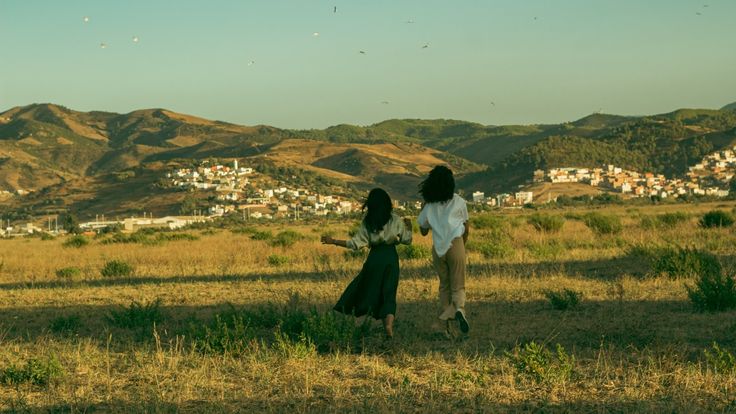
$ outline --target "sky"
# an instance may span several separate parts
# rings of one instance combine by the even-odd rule
[[[366,125],[392,118],[459,119],[490,125],[569,122],[595,112],[629,115],[664,113],[679,108],[718,108],[736,100],[736,0],[523,0],[328,0],[134,0],[116,1],[0,0],[0,112],[18,105],[49,102],[82,111],[101,110],[124,113],[139,109],[159,108],[246,125],[265,124],[283,128],[320,128],[343,123]]]

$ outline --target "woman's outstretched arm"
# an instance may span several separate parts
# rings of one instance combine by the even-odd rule
[[[330,236],[322,236],[320,241],[324,244],[331,244],[342,247],[348,247],[347,244],[347,240],[345,240],[335,239]]]

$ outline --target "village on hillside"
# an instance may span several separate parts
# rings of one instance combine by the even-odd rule
[[[583,183],[600,189],[619,193],[631,197],[657,197],[661,199],[676,198],[687,195],[702,196],[725,197],[729,196],[729,185],[736,172],[736,145],[733,148],[715,152],[704,157],[701,162],[690,167],[688,172],[684,178],[668,178],[661,174],[643,173],[624,169],[610,164],[595,168],[561,167],[534,171],[532,183],[546,182],[555,184],[570,183]],[[494,207],[519,207],[533,202],[533,194],[529,192],[519,192],[512,194],[502,194],[486,197],[483,192],[475,191],[472,195],[472,202],[480,204],[484,204]]]

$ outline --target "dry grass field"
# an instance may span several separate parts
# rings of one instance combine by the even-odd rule
[[[620,219],[623,228],[593,232],[586,209],[550,210],[542,213],[564,220],[560,231],[539,231],[530,223],[531,211],[474,215],[468,259],[467,308],[471,331],[466,338],[453,328],[448,336],[436,325],[438,282],[429,261],[430,238],[415,234],[415,248],[403,251],[395,339],[385,342],[379,322],[361,322],[331,314],[330,308],[361,265],[362,257],[318,242],[320,234],[345,235],[356,223],[323,222],[289,225],[254,225],[149,235],[92,238],[82,247],[69,246],[71,238],[0,240],[0,410],[10,412],[322,412],[736,412],[736,311],[700,312],[691,304],[686,286],[695,286],[700,262],[689,259],[673,264],[658,259],[674,252],[710,251],[731,275],[736,244],[734,228],[703,228],[697,223],[704,212],[715,209],[732,212],[733,204],[604,207],[596,212]],[[656,218],[666,212],[672,220]]]

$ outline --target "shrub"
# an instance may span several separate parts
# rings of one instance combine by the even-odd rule
[[[64,333],[73,333],[77,331],[81,325],[81,321],[79,315],[71,315],[67,317],[59,316],[53,319],[50,324],[50,330],[55,333],[59,334]]]
[[[699,221],[700,226],[704,228],[725,227],[731,227],[734,223],[734,216],[730,213],[726,211],[720,210],[712,210],[712,211],[705,213],[703,217]]]
[[[565,247],[562,243],[557,240],[551,239],[553,240],[544,240],[540,242],[534,243],[531,242],[526,244],[526,246],[530,253],[535,257],[541,259],[554,259],[560,256],[564,251]]]
[[[310,313],[308,318],[304,322],[302,334],[315,346],[317,351],[322,352],[328,352],[341,351],[350,352],[359,344],[359,340],[367,333],[370,327],[370,322],[369,318],[365,318],[361,326],[356,326],[354,317],[331,311],[324,313],[320,313],[313,309]]]
[[[251,235],[251,239],[256,240],[270,240],[273,236],[272,232],[270,231],[256,231]]]
[[[696,309],[700,311],[708,311],[712,312],[728,310],[736,307],[736,283],[733,277],[724,273],[719,269],[712,268],[705,271],[700,274],[696,282],[695,286],[686,286],[690,300]]]
[[[470,218],[470,222],[473,229],[501,229],[505,227],[505,222],[502,217],[486,214],[484,215],[477,215]]]
[[[54,235],[47,233],[43,232],[45,233],[41,233],[40,239],[43,241],[55,240],[56,237]]]
[[[564,218],[560,216],[543,214],[534,214],[528,217],[527,222],[533,226],[537,231],[548,233],[554,233],[559,232],[562,228],[564,224]]]
[[[293,246],[295,243],[304,237],[300,234],[291,230],[287,230],[278,233],[275,237],[270,240],[269,244],[274,247],[281,247],[285,248]]]
[[[664,248],[666,249],[653,250],[650,254],[654,255],[653,259],[652,270],[655,274],[667,274],[670,278],[691,277],[695,277],[706,274],[721,273],[721,264],[713,254],[692,248]]]
[[[289,257],[283,255],[273,254],[268,256],[267,260],[269,265],[277,267],[280,266],[284,265],[289,263]]]
[[[77,277],[82,274],[81,273],[81,269],[77,268],[78,267],[67,267],[63,268],[57,269],[55,273],[58,278],[67,279],[69,279]]]
[[[641,227],[645,229],[671,229],[676,227],[680,224],[686,222],[690,219],[690,215],[683,212],[676,212],[672,213],[667,213],[654,216],[643,216],[641,219]]]
[[[246,319],[241,315],[234,313],[224,316],[220,314],[215,315],[214,319],[209,325],[205,325],[203,329],[195,329],[194,342],[196,348],[206,353],[239,355],[248,349],[254,340],[255,336]]]
[[[545,296],[547,297],[551,304],[554,309],[559,310],[566,310],[571,309],[577,307],[580,302],[582,295],[581,293],[570,289],[565,289],[561,291],[549,291],[545,292]]]
[[[124,261],[120,260],[113,260],[105,263],[104,267],[101,270],[101,275],[104,277],[127,277],[132,275],[134,270],[132,266],[128,263]]]
[[[257,231],[255,228],[247,226],[242,226],[234,228],[229,230],[234,234],[245,234],[249,235],[253,234]]]
[[[74,235],[63,242],[62,247],[67,247],[80,248],[85,246],[90,243],[89,239],[85,236],[81,235]]]
[[[526,344],[522,347],[516,346],[513,353],[507,351],[506,354],[509,358],[520,374],[527,376],[538,382],[551,384],[562,383],[569,380],[574,370],[575,362],[575,356],[567,354],[564,348],[558,343],[554,354],[543,344],[538,344],[533,341]]]
[[[483,241],[474,241],[468,243],[468,251],[479,251],[484,257],[492,259],[501,259],[510,257],[514,252],[513,248],[506,240],[495,241],[497,242]]]
[[[397,249],[399,257],[402,259],[427,259],[433,256],[429,248],[420,245],[414,244],[410,245],[399,245]]]
[[[275,340],[272,346],[277,353],[286,358],[303,359],[315,353],[316,349],[314,344],[303,332],[297,339],[293,339],[287,335],[283,334],[280,329],[276,329],[274,333]]]
[[[45,360],[40,360],[36,358],[29,359],[24,366],[20,367],[13,364],[3,369],[0,373],[0,383],[8,385],[18,385],[26,383],[30,383],[34,385],[43,386],[48,385],[51,381],[64,375],[63,368],[55,355],[53,355]]]
[[[355,259],[363,259],[367,257],[368,251],[367,249],[360,249],[356,250],[350,249],[346,249],[348,250],[343,251],[343,257],[348,260]]]
[[[146,328],[152,326],[153,324],[161,321],[163,316],[160,308],[161,298],[148,303],[141,303],[134,301],[128,306],[119,311],[111,310],[106,316],[106,320],[112,325],[121,328],[127,329]]]
[[[719,374],[728,374],[736,372],[736,357],[727,350],[723,349],[714,341],[711,350],[705,349],[704,353],[707,365],[713,369],[713,371]]]
[[[610,215],[606,215],[599,213],[588,213],[583,218],[584,223],[596,234],[601,235],[617,234],[621,232],[623,227],[620,219],[618,216]]]
[[[187,233],[159,233],[156,237],[157,242],[158,241],[194,241],[199,240],[199,236],[193,234]]]

